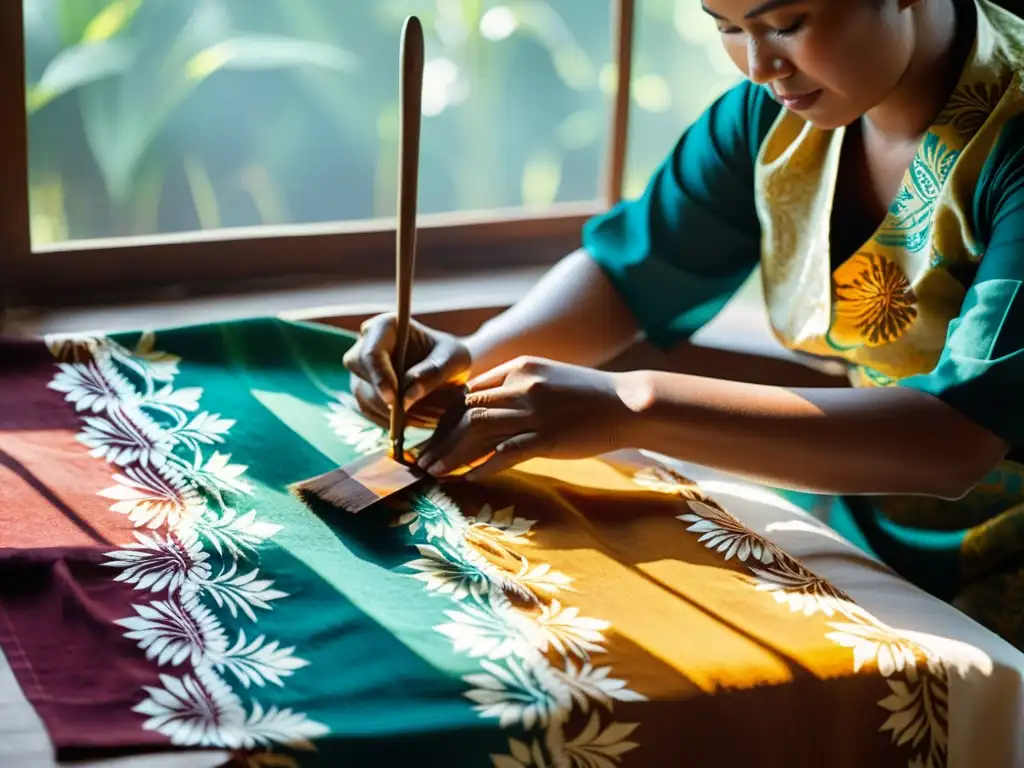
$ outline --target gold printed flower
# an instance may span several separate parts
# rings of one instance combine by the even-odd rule
[[[834,324],[830,337],[842,346],[863,346],[876,347],[893,342],[905,334],[918,316],[917,299],[906,276],[896,264],[883,255],[861,251],[835,273],[836,310]]]

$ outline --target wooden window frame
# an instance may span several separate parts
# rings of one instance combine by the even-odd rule
[[[55,306],[143,299],[174,289],[190,293],[245,289],[333,279],[377,280],[393,277],[394,219],[308,225],[238,228],[150,236],[73,241],[33,249],[30,234],[28,131],[25,92],[25,43],[22,0],[0,0],[0,161],[0,306]],[[536,210],[526,208],[424,215],[419,216],[417,274],[439,277],[465,270],[476,271],[551,264],[579,245],[580,229],[586,220],[622,199],[629,116],[629,98],[636,0],[612,0],[612,54],[618,75],[612,103],[610,137],[602,171],[602,199],[580,204],[560,204]]]

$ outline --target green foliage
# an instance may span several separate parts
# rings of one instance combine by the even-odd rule
[[[421,211],[437,211],[591,199],[596,196],[608,125],[610,33],[608,3],[598,0],[70,0],[24,0],[27,59],[26,107],[29,114],[31,195],[34,242],[179,231],[200,228],[393,216],[395,195],[399,31],[407,14],[420,15],[428,37],[421,178]],[[663,34],[684,4],[698,6],[695,0],[650,0],[640,5],[659,46],[638,46],[637,73],[663,66],[651,105],[675,98],[670,114],[634,121],[634,132],[647,130],[639,155],[646,174],[721,80],[697,46]],[[674,94],[665,80],[679,64],[689,69],[679,72]]]

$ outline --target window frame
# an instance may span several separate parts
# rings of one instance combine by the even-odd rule
[[[27,92],[23,0],[0,2],[0,104],[11,106],[0,113],[0,306],[58,306],[152,298],[173,288],[180,293],[236,292],[251,284],[305,283],[330,279],[393,279],[395,243],[395,219],[211,230],[148,236],[74,241],[32,249],[30,228]],[[560,204],[537,210],[524,208],[422,215],[418,216],[417,276],[440,276],[470,270],[478,272],[551,264],[579,246],[580,230],[586,219],[618,203],[622,198],[629,118],[635,0],[612,0],[612,57],[618,74],[610,111],[611,128],[603,165],[600,199],[582,203]]]

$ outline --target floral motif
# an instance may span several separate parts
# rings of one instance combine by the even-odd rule
[[[120,373],[105,356],[88,362],[76,364],[63,363],[59,365],[60,371],[48,387],[64,394],[66,401],[75,405],[77,411],[88,411],[97,415],[113,407],[132,402],[137,398],[137,393],[126,376]]]
[[[907,278],[895,263],[880,254],[869,252],[860,252],[836,272],[836,321],[830,332],[830,339],[840,346],[852,346],[855,341],[873,347],[891,343],[906,333],[917,317],[917,299]]]
[[[897,744],[912,744],[917,750],[917,756],[910,764],[911,768],[918,765],[929,768],[946,764],[948,744],[948,684],[944,677],[928,676],[918,679],[908,677],[907,681],[890,679],[886,680],[892,693],[879,702],[879,706],[891,713],[879,731],[890,732],[892,741]]]
[[[484,718],[497,718],[501,727],[507,728],[517,724],[529,730],[538,725],[546,728],[554,715],[568,708],[570,704],[569,692],[547,664],[528,664],[521,660],[509,658],[504,665],[484,660],[481,664],[485,672],[466,676],[465,681],[473,687],[465,696],[476,703],[476,709]]]
[[[408,504],[408,509],[392,525],[396,527],[408,526],[410,533],[415,534],[423,527],[428,541],[445,537],[446,532],[453,526],[453,521],[458,520],[457,511],[452,501],[437,488],[433,488],[424,494],[415,496]],[[459,527],[464,529],[465,525]]]
[[[787,555],[781,554],[772,566],[765,568],[750,566],[751,573],[755,576],[754,583],[759,591],[769,592],[780,603],[788,605],[791,611],[803,613],[806,617],[820,613],[832,618],[835,614],[847,615],[855,614],[862,611],[855,603],[828,581],[816,576]]]
[[[757,589],[772,594],[775,600],[804,615],[843,616],[848,621],[828,623],[833,630],[825,637],[838,645],[853,650],[853,672],[873,662],[893,693],[878,703],[891,714],[879,730],[891,732],[894,744],[908,745],[912,752],[908,760],[908,768],[937,768],[945,764],[947,747],[948,673],[940,657],[882,623],[858,606],[840,590],[809,571],[796,561],[722,510],[694,499],[694,492],[679,493],[693,512],[679,518],[691,524],[688,531],[699,534],[704,546],[727,554],[734,553],[750,572]],[[676,474],[673,479],[678,489],[694,488],[690,481]],[[647,472],[638,484],[644,487],[651,487],[651,473]],[[747,557],[740,557],[741,549],[737,542],[748,542]],[[771,551],[771,558],[750,556],[758,552]],[[761,547],[757,550],[750,539],[760,539]],[[927,663],[919,668],[922,657]]]
[[[696,485],[671,468],[658,464],[640,469],[633,476],[633,482],[640,487],[665,494],[679,496],[683,498],[699,498],[701,495]]]
[[[116,468],[111,486],[97,493],[113,502],[111,510],[127,516],[135,527],[134,541],[106,554],[105,566],[116,570],[115,581],[126,583],[149,600],[134,605],[134,615],[116,621],[154,664],[175,674],[160,674],[161,687],[145,687],[146,698],[133,710],[147,717],[144,728],[164,734],[175,746],[248,750],[278,744],[311,748],[311,739],[327,734],[326,727],[293,710],[264,707],[257,699],[244,702],[224,677],[229,675],[246,689],[277,685],[309,663],[262,634],[250,638],[242,627],[228,631],[219,611],[256,623],[259,611],[271,610],[275,601],[288,596],[254,566],[242,566],[264,540],[279,530],[278,526],[257,521],[255,509],[240,515],[227,500],[247,495],[251,489],[243,478],[246,467],[232,463],[230,454],[215,451],[204,457],[203,448],[224,443],[234,421],[200,410],[201,388],[174,388],[180,358],[157,350],[152,334],[144,334],[132,352],[107,337],[47,342],[60,362],[51,386],[82,414],[83,425],[77,439]]]
[[[110,508],[114,511],[127,515],[135,526],[156,529],[169,526],[175,527],[200,515],[205,509],[205,505],[196,488],[179,469],[173,466],[165,467],[161,473],[149,466],[133,466],[125,469],[124,474],[116,474],[113,479],[118,484],[99,493],[99,495],[116,501]]]
[[[478,602],[463,601],[456,609],[445,612],[450,622],[434,628],[451,639],[455,653],[463,653],[473,658],[503,659],[512,656],[525,657],[532,648],[543,644],[543,639],[537,627],[522,612],[515,609],[504,595],[491,593]]]
[[[596,666],[590,659],[604,652],[606,621],[582,616],[579,610],[550,596],[571,590],[571,579],[545,563],[534,563],[508,547],[528,545],[535,521],[518,518],[512,506],[495,511],[486,504],[473,516],[464,516],[456,503],[436,486],[415,493],[398,507],[404,512],[397,521],[412,537],[421,556],[405,565],[430,593],[453,601],[453,608],[444,612],[449,621],[434,628],[451,640],[455,651],[480,660],[481,671],[463,677],[470,688],[465,694],[481,717],[497,720],[500,727],[543,732],[531,745],[510,738],[510,755],[491,755],[495,766],[565,766],[569,768],[616,768],[622,755],[637,746],[627,739],[637,726],[603,722],[594,704],[612,710],[614,702],[645,701],[643,696],[629,689],[625,681],[613,677],[609,666]],[[565,733],[571,712],[593,712],[582,733],[571,739]],[[499,557],[502,567],[491,562],[475,548]]]
[[[209,554],[205,552],[199,539],[193,532],[186,530],[176,534],[162,535],[158,533],[151,536],[135,531],[134,536],[137,541],[123,546],[120,550],[107,553],[105,566],[122,569],[115,579],[133,585],[136,590],[166,591],[173,597],[187,583],[192,584],[204,581],[211,575],[212,570],[209,561]]]
[[[339,395],[338,401],[329,405],[328,423],[333,432],[348,446],[361,455],[368,455],[388,448],[389,442],[386,431],[359,414],[355,400],[352,396],[344,393]],[[406,444],[413,445],[429,437],[430,431],[409,426],[406,430]]]
[[[703,502],[691,500],[687,503],[695,513],[682,515],[677,519],[692,523],[687,530],[692,533],[702,534],[698,540],[708,548],[723,554],[725,560],[729,560],[735,556],[740,562],[745,562],[752,557],[756,561],[770,565],[775,558],[775,548],[765,540],[748,529],[731,516]]]
[[[535,623],[538,649],[542,652],[547,652],[549,646],[564,657],[574,656],[584,660],[589,659],[592,653],[600,654],[605,652],[603,645],[604,639],[603,632],[610,628],[610,624],[602,620],[581,616],[578,608],[571,606],[564,606],[554,598],[549,604],[542,605],[540,614],[533,618]]]
[[[951,125],[956,131],[966,137],[970,137],[977,133],[992,114],[1005,92],[1006,84],[999,81],[982,80],[977,82],[963,85],[953,92],[943,110],[934,122],[938,126]]]
[[[529,543],[529,535],[536,521],[518,517],[514,513],[514,508],[510,506],[496,511],[492,510],[490,505],[484,504],[475,516],[468,516],[467,520],[472,528],[483,530],[489,535],[521,545]]]
[[[829,623],[835,631],[825,636],[834,642],[854,651],[853,670],[858,673],[865,664],[874,663],[881,675],[887,678],[907,670],[916,670],[917,658],[910,643],[900,637],[891,629],[878,624],[852,623]]]
[[[218,656],[226,650],[227,643],[224,630],[214,614],[206,607],[192,599],[187,609],[178,601],[155,601],[148,605],[133,605],[138,616],[119,620],[115,623],[128,628],[125,638],[138,640],[140,649],[145,650],[147,658],[156,660],[158,666],[179,666],[188,659],[193,666],[199,666],[207,655]]]

